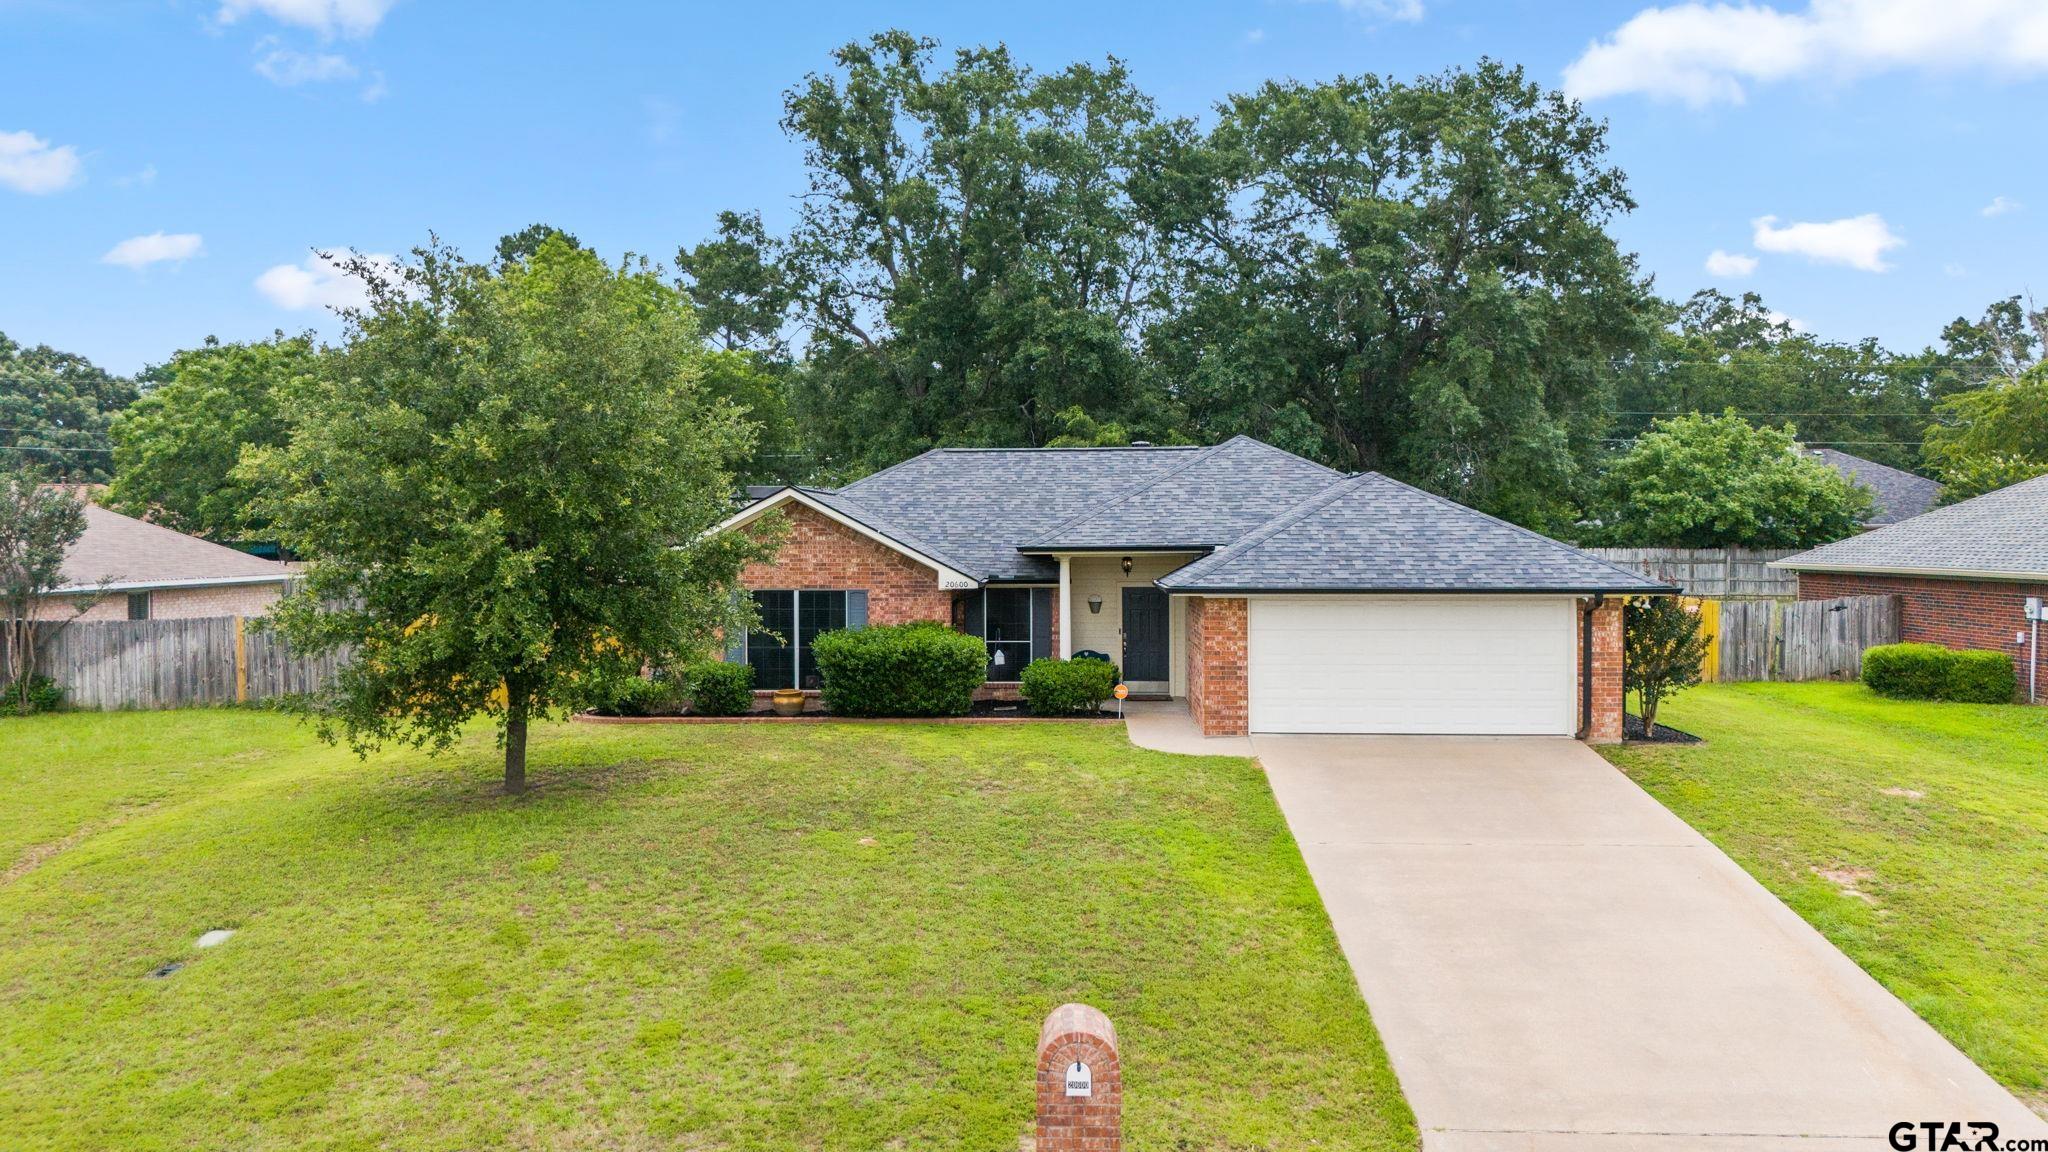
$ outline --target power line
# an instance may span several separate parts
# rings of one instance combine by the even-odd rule
[[[114,454],[114,448],[83,448],[53,447],[29,445],[0,445],[0,451],[27,452],[39,452],[69,454]]]

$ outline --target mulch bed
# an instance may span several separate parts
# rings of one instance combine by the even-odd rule
[[[1646,735],[1641,717],[1633,714],[1624,714],[1624,739],[1629,742],[1681,744],[1695,744],[1705,742],[1699,736],[1676,729],[1662,723],[1658,723],[1654,736]]]
[[[979,700],[974,702],[966,716],[936,717],[874,718],[833,716],[813,707],[798,716],[782,716],[766,706],[736,716],[710,716],[684,715],[634,717],[606,716],[589,713],[574,715],[574,721],[600,724],[751,723],[806,723],[821,722],[899,724],[904,723],[953,723],[957,724],[1078,721],[1090,723],[1120,722],[1115,712],[1108,710],[1095,714],[1073,714],[1058,716],[1033,716],[1022,702],[1005,700]]]

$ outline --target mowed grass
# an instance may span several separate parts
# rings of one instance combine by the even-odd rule
[[[496,750],[481,731],[445,758],[391,751],[362,762],[279,716],[247,710],[47,716],[0,722],[0,1034],[0,1131],[8,1148],[1015,1149],[1031,1127],[1033,1048],[1045,1012],[1075,998],[1108,1011],[1124,1042],[1127,1148],[1415,1148],[1417,1132],[1311,883],[1256,764],[1143,752],[1109,726],[551,726],[537,733],[529,796],[498,795]],[[237,931],[225,945],[200,952],[193,939],[217,926]],[[144,974],[173,960],[187,966],[162,980]]]
[[[1635,746],[1607,750],[1610,758],[1666,806],[1702,832],[2000,1081],[2042,1107],[2048,1090],[2048,709],[1890,701],[1852,683],[1708,685],[1685,692],[1660,711],[1660,721],[1707,738],[1700,746]]]

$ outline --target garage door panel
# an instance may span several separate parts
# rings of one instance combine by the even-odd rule
[[[1574,728],[1573,611],[1569,599],[1394,598],[1253,599],[1250,617],[1250,720],[1253,731],[1463,734],[1570,733]]]

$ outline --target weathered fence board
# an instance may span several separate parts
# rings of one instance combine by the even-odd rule
[[[1595,548],[1586,550],[1607,561],[1679,587],[1688,595],[1715,599],[1792,598],[1797,596],[1797,574],[1768,567],[1770,562],[1796,554],[1797,550],[1630,548]]]
[[[1721,681],[1846,679],[1860,676],[1863,652],[1872,646],[1898,642],[1900,630],[1899,599],[1891,596],[1865,596],[1799,602],[1727,601],[1720,606],[1719,677]]]
[[[86,622],[44,626],[36,670],[63,686],[69,704],[86,709],[142,708],[148,709],[266,699],[317,691],[329,684],[349,659],[347,651],[316,658],[293,653],[281,637],[254,628],[237,616],[162,620]],[[12,669],[0,667],[0,681],[12,681]]]

